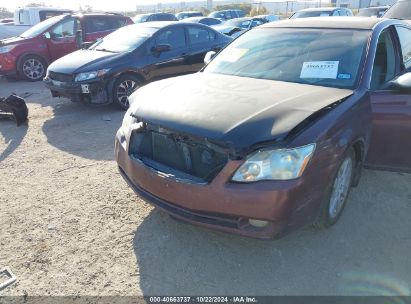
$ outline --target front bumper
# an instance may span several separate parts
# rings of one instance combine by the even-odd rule
[[[157,172],[140,161],[130,156],[126,150],[124,139],[119,132],[116,137],[115,148],[115,153],[120,172],[124,178],[134,191],[150,203],[177,218],[190,223],[222,231],[263,239],[276,238],[305,224],[312,221],[317,214],[318,206],[324,195],[327,179],[323,177],[326,172],[321,172],[322,178],[306,175],[301,179],[286,181],[264,181],[248,184],[242,184],[229,182],[234,171],[241,165],[242,161],[229,161],[219,174],[208,184],[200,184],[179,182]],[[259,228],[249,224],[249,219],[263,220],[270,222],[267,226]]]
[[[50,90],[53,97],[65,97],[69,98],[73,101],[78,101],[87,103],[98,104],[106,104],[110,102],[106,81],[100,80],[96,80],[88,82],[76,83],[78,82],[63,82],[47,78],[46,77],[43,81],[46,87]]]

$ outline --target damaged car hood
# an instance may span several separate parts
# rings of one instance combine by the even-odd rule
[[[290,131],[312,114],[329,105],[353,94],[352,90],[250,78],[200,72],[195,74],[173,78],[152,83],[136,91],[130,98],[131,104],[130,111],[142,121],[146,121],[157,125],[161,127],[233,145],[237,149],[242,149],[257,143],[282,138]]]

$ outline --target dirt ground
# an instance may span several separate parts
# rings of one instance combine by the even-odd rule
[[[42,83],[8,82],[0,79],[0,97],[13,92],[26,97],[30,113],[28,125],[18,127],[11,121],[0,120],[0,268],[9,267],[18,278],[16,283],[0,292],[0,295],[237,295],[411,295],[411,175],[405,174],[365,170],[359,187],[352,191],[347,207],[338,224],[328,230],[316,231],[306,228],[277,241],[262,241],[219,233],[178,222],[155,210],[135,195],[126,185],[118,173],[113,155],[113,139],[124,113],[112,107],[89,107],[64,99],[52,98]]]

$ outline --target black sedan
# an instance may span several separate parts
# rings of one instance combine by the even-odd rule
[[[129,105],[128,96],[138,88],[149,82],[174,76],[197,72],[203,67],[205,54],[210,51],[218,51],[231,41],[232,39],[202,24],[175,22],[151,22],[127,26],[116,31],[97,42],[88,49],[80,50],[65,56],[54,62],[49,67],[44,82],[51,91],[53,97],[67,96],[72,100],[95,104],[105,104],[113,102],[119,105],[123,109],[127,109]]]

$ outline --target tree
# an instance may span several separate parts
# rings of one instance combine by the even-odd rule
[[[10,18],[13,17],[13,13],[7,10],[8,9],[4,7],[0,7],[0,19],[6,18]]]
[[[263,6],[259,6],[261,7],[255,7],[251,10],[250,15],[251,17],[259,15],[268,15],[269,13],[267,9]]]
[[[93,11],[93,10],[92,6],[88,5],[85,5],[85,11],[89,13]]]
[[[25,6],[28,7],[45,7],[49,5],[47,5],[43,2],[32,2],[34,3],[30,3]]]
[[[239,9],[243,10],[246,14],[246,15],[250,15],[249,14],[251,10],[251,5],[249,4],[230,4],[228,5],[217,5],[215,9],[216,11],[225,10],[235,9]]]

